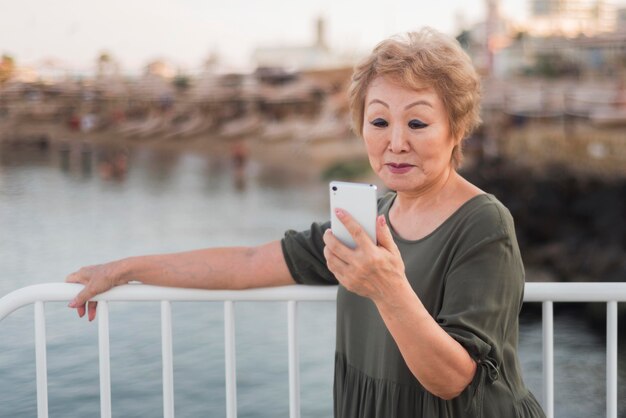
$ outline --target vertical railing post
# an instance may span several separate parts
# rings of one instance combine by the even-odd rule
[[[171,303],[168,301],[161,301],[161,323],[162,345],[162,367],[163,389],[163,404],[164,418],[174,418],[174,404],[173,381],[173,360],[172,337],[172,324]]]
[[[543,397],[545,413],[547,418],[554,418],[554,353],[553,340],[554,336],[553,327],[553,301],[544,301],[542,304],[542,320],[543,342]]]
[[[609,301],[607,304],[607,336],[606,359],[606,386],[607,418],[617,418],[617,405],[618,397],[617,393],[618,371],[618,306],[616,301]]]
[[[46,337],[45,314],[43,301],[37,301],[34,305],[35,337],[36,363],[37,398],[37,414],[38,418],[48,418],[48,403],[47,380],[47,367],[46,344]]]
[[[297,311],[297,301],[288,301],[288,348],[289,370],[289,401],[290,418],[300,418],[300,387],[299,364],[298,335],[298,327],[297,322],[298,318]]]
[[[226,373],[225,377],[226,385],[226,413],[227,418],[236,418],[237,414],[236,374],[236,357],[235,334],[234,302],[229,300],[224,302],[225,339],[225,365]]]
[[[111,390],[110,367],[110,355],[109,332],[109,313],[107,301],[99,301],[97,308],[98,325],[99,353],[100,392],[101,418],[111,418]]]

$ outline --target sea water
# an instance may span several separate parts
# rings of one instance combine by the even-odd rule
[[[135,255],[174,252],[215,246],[254,245],[281,238],[286,229],[305,229],[314,221],[325,221],[329,215],[326,184],[313,178],[294,178],[290,173],[268,172],[252,161],[241,171],[234,168],[229,157],[138,148],[129,152],[88,147],[32,149],[2,147],[0,153],[0,296],[30,284],[62,281],[79,267]],[[287,322],[285,302],[242,303],[236,303],[237,406],[239,417],[275,418],[288,416]],[[225,417],[223,303],[172,303],[175,405],[176,417]],[[162,417],[162,394],[159,302],[110,303],[112,416],[127,417]],[[81,319],[63,303],[46,303],[49,416],[99,416],[99,389],[97,324]],[[584,320],[566,314],[555,318],[555,380],[556,416],[566,418],[602,416],[605,412],[605,337],[591,331]],[[335,307],[331,302],[300,303],[299,329],[302,417],[332,417],[332,381],[335,333]],[[33,311],[29,305],[0,322],[0,417],[36,417],[36,397]],[[526,383],[541,402],[542,395],[541,322],[532,316],[521,319],[520,355]],[[619,399],[626,399],[623,366],[620,370]],[[621,349],[620,360],[623,365],[626,357]],[[626,413],[623,400],[619,411]]]

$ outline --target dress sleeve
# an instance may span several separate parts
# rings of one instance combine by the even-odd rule
[[[288,230],[281,242],[284,257],[290,272],[295,281],[300,284],[321,285],[334,285],[338,284],[337,280],[333,274],[328,270],[323,252],[324,247],[323,236],[324,232],[330,227],[330,221],[322,224],[317,223],[313,223],[310,229],[299,232],[292,230]]]
[[[517,341],[518,319],[524,295],[524,268],[516,237],[513,221],[509,211],[497,204],[485,206],[474,213],[463,232],[457,236],[456,249],[450,259],[449,266],[444,277],[444,287],[440,310],[435,315],[435,319],[444,330],[464,347],[477,364],[476,375],[466,390],[467,410],[473,410],[474,416],[482,417],[486,383],[493,383],[500,379],[503,366]]]
[[[445,278],[445,288],[441,308],[436,317],[438,324],[465,348],[478,365],[475,377],[469,388],[472,407],[482,408],[482,394],[485,383],[498,380],[503,359],[503,349],[510,337],[509,333],[515,331],[523,296],[524,282],[524,270],[519,251],[513,237],[502,230],[479,240],[453,259],[448,273]]]
[[[485,238],[454,259],[445,280],[445,289],[441,308],[436,319],[445,331],[463,345],[475,360],[482,360],[491,355],[497,357],[511,325],[516,324],[523,295],[524,279],[524,272],[519,253],[508,235],[498,234]]]

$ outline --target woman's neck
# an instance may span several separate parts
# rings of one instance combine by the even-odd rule
[[[435,209],[449,201],[451,197],[455,195],[455,191],[458,187],[462,179],[451,166],[447,171],[443,173],[437,180],[427,187],[418,191],[398,191],[394,204],[396,213],[422,213],[431,209]]]
[[[413,193],[399,192],[389,212],[390,225],[399,236],[405,239],[412,240],[420,239],[430,234],[466,202],[473,197],[484,192],[464,179],[455,170],[451,169],[442,178],[427,189],[423,189],[420,193]]]

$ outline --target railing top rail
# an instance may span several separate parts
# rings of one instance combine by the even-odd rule
[[[626,282],[580,282],[560,283],[530,282],[525,284],[525,289],[524,302],[540,302],[544,301],[563,302],[607,302],[611,301],[626,302]]]
[[[309,286],[295,285],[267,288],[240,290],[208,290],[165,287],[137,284],[129,284],[117,287],[95,297],[94,300],[121,301],[223,301],[227,300],[238,301],[332,301],[336,299],[337,286]],[[553,301],[558,302],[606,302],[611,301],[626,302],[626,283],[586,283],[526,283],[524,301],[531,302]],[[19,308],[38,301],[55,302],[69,302],[82,288],[82,284],[58,283],[47,283],[29,286],[16,290],[0,298],[0,321]]]
[[[180,288],[145,285],[136,283],[120,286],[114,288],[93,298],[96,301],[160,301],[164,300],[173,301],[264,301],[332,301],[336,300],[337,286],[305,286],[297,285],[241,290],[212,290]],[[0,320],[21,307],[38,301],[55,302],[70,302],[82,288],[82,284],[62,283],[47,283],[28,286],[14,291],[0,298]]]

